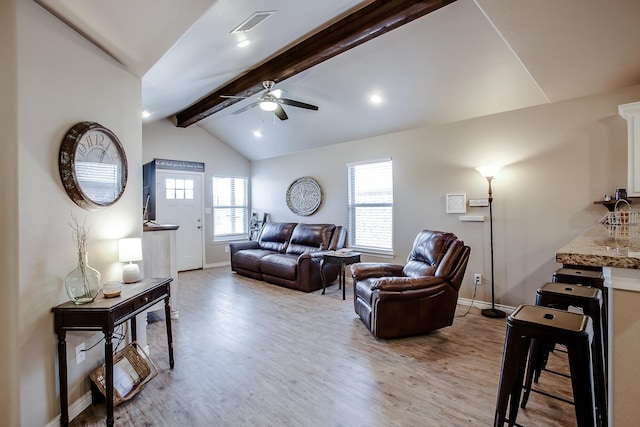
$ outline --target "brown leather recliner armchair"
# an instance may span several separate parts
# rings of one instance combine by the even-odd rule
[[[441,328],[452,325],[459,291],[469,258],[470,249],[452,233],[424,230],[418,234],[405,266],[387,263],[358,263],[351,266],[354,288],[354,300],[355,310],[363,322],[377,338],[394,338],[422,334]]]

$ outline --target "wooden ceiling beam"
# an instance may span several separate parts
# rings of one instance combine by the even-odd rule
[[[221,94],[242,97],[251,97],[263,90],[262,82],[268,79],[278,83],[318,64],[436,10],[457,0],[376,0],[370,4],[343,18],[288,49],[209,94],[199,101],[176,114],[177,127],[187,127],[242,100],[235,98],[221,98]]]

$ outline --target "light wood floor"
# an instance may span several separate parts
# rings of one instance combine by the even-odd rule
[[[347,300],[343,301],[336,285],[331,286],[325,295],[295,291],[232,274],[227,267],[180,273],[179,318],[173,322],[176,368],[169,370],[164,320],[150,321],[148,334],[151,357],[161,371],[134,398],[115,408],[116,426],[419,426],[490,426],[492,422],[504,340],[505,320],[484,318],[475,307],[462,318],[468,307],[460,305],[453,326],[424,336],[384,341],[375,339],[360,321],[353,309],[352,290],[347,283]],[[518,412],[518,423],[527,426],[575,426],[573,406],[538,394],[532,394],[527,408]],[[104,426],[104,404],[94,404],[73,420],[71,426]],[[543,372],[539,388],[571,398],[570,384],[567,379]],[[550,366],[566,371],[566,361],[556,352],[551,356]]]

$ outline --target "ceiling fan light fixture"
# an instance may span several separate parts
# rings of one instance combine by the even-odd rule
[[[270,112],[275,111],[278,107],[278,103],[272,100],[265,100],[260,102],[260,108],[264,111]]]

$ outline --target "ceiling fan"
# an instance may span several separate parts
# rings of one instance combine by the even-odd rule
[[[272,90],[275,83],[272,81],[263,81],[262,83],[266,91],[260,98],[254,98],[256,101],[231,113],[234,115],[241,113],[259,105],[263,111],[273,112],[281,120],[286,120],[289,118],[281,105],[287,105],[312,110],[318,110],[317,106],[294,100],[281,97],[281,91],[277,90]],[[224,98],[250,98],[248,97],[243,97],[220,95]]]

